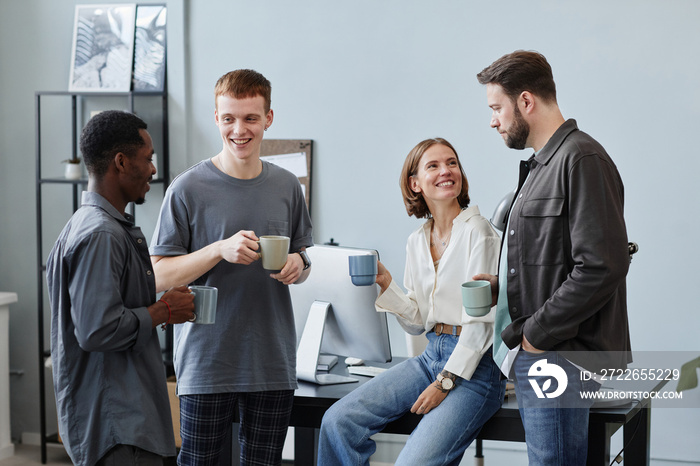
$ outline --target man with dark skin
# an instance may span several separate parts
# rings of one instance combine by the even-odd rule
[[[52,249],[47,262],[47,280],[52,313],[51,348],[60,435],[67,451],[76,465],[163,465],[163,457],[175,455],[174,436],[163,362],[157,331],[158,326],[187,322],[194,317],[193,296],[186,286],[175,286],[156,301],[156,285],[145,238],[131,216],[125,212],[128,202],[143,203],[156,169],[152,162],[153,145],[144,121],[132,114],[116,111],[105,111],[93,117],[83,129],[79,145],[89,173],[88,189],[82,195],[82,205],[69,220]]]

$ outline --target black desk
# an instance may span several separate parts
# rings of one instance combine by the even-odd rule
[[[632,403],[627,406],[618,408],[592,408],[589,420],[589,444],[587,465],[608,465],[610,454],[610,438],[619,428],[623,428],[626,464],[641,465],[649,465],[649,451],[651,402],[648,398],[640,403]],[[365,377],[352,376],[361,379],[359,383],[323,386],[301,382],[295,394],[295,401],[290,425],[295,426],[295,465],[311,465],[315,464],[318,429],[325,411],[336,401],[370,379]],[[483,427],[478,437],[479,440],[525,441],[525,435],[516,401],[511,398],[502,407]],[[410,434],[420,420],[420,416],[408,413],[387,426],[383,433]],[[349,375],[341,360],[331,372],[343,375]],[[395,358],[394,362],[389,364],[371,364],[379,366],[390,366],[399,362],[405,358]],[[646,388],[650,390],[660,390],[659,383]]]
[[[649,465],[651,400],[647,399],[618,408],[593,408],[590,413],[589,428],[588,465],[608,465],[610,454],[610,438],[621,426],[623,430],[625,450],[624,456],[626,464],[641,465]],[[343,384],[322,386],[300,381],[296,391],[290,426],[295,427],[295,465],[314,465],[317,448],[318,429],[325,411],[335,402],[370,379],[366,377],[352,375],[360,382]],[[485,424],[477,438],[477,452],[480,452],[480,440],[493,440],[525,442],[525,435],[516,401],[512,398],[505,402],[500,410]],[[420,416],[409,413],[389,424],[382,433],[410,434],[420,420]],[[234,436],[232,458],[223,459],[222,464],[232,464],[231,460],[237,462],[237,440]],[[336,374],[349,375],[341,360],[330,372]],[[664,383],[656,382],[643,389],[652,391],[660,390]],[[371,364],[376,366],[389,367],[400,362],[406,358],[394,358],[394,362],[387,364]]]

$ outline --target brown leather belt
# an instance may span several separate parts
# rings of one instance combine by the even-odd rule
[[[448,334],[449,335],[459,336],[462,330],[462,326],[454,326],[446,324],[440,323],[436,323],[433,329],[436,335]]]

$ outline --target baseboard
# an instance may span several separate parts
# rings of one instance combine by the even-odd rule
[[[41,435],[38,433],[26,432],[21,433],[21,443],[25,445],[40,446],[41,444]]]
[[[15,445],[11,444],[4,447],[0,448],[0,460],[2,460],[14,456],[14,446]]]

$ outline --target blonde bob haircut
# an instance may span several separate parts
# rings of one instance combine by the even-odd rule
[[[230,96],[236,99],[242,99],[262,96],[264,100],[265,112],[268,113],[271,107],[271,84],[263,75],[253,70],[244,69],[232,71],[220,77],[215,86],[215,108],[216,108],[218,97],[222,95]]]
[[[405,160],[399,182],[408,216],[419,218],[431,218],[432,216],[427,204],[422,193],[416,193],[411,188],[410,178],[417,174],[421,158],[428,149],[434,145],[440,144],[450,148],[454,153],[460,169],[462,180],[462,184],[461,191],[457,199],[461,208],[468,207],[470,200],[468,192],[469,188],[467,178],[455,148],[446,140],[442,138],[432,138],[424,140],[419,143],[410,151]]]

